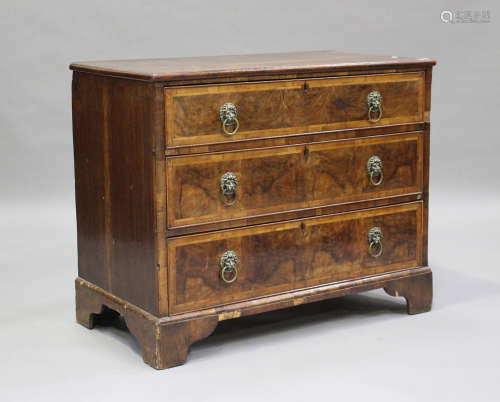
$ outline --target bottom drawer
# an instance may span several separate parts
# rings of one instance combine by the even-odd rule
[[[421,265],[422,232],[422,202],[412,203],[353,212],[209,233],[168,239],[169,306],[172,314],[216,306],[298,289],[414,267]]]

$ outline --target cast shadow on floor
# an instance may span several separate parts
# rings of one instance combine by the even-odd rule
[[[288,308],[219,322],[213,334],[205,339],[192,345],[188,361],[201,355],[210,354],[212,349],[247,339],[255,339],[282,332],[295,330],[308,326],[312,328],[316,325],[325,325],[332,322],[336,325],[345,325],[345,321],[349,320],[349,325],[363,325],[363,318],[372,317],[378,315],[389,317],[396,315],[406,314],[406,303],[404,299],[388,298],[379,297],[383,290],[362,294],[341,297]],[[123,318],[113,310],[105,309],[104,314],[95,317],[95,331],[111,336],[132,349],[138,356],[142,356],[141,348],[137,340],[130,333]],[[370,295],[374,292],[381,293],[375,296]]]
[[[373,319],[382,320],[402,319],[406,314],[406,300],[401,297],[391,297],[381,289],[368,292],[341,297],[235,319],[220,322],[212,335],[192,346],[188,361],[212,353],[213,349],[222,347],[248,339],[255,339],[294,330],[298,331],[305,327],[310,327],[312,332],[318,325],[333,331],[337,328],[354,327],[362,327],[369,324]],[[430,312],[452,307],[456,304],[468,302],[500,293],[500,284],[498,283],[472,277],[449,269],[440,268],[434,270],[434,297],[433,308]],[[142,356],[139,343],[129,332],[124,321],[117,313],[111,310],[96,318],[96,326],[98,331],[109,335],[127,345],[140,356]]]

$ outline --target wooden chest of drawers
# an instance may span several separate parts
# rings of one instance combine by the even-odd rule
[[[210,335],[219,321],[382,287],[391,295],[406,297],[410,315],[430,310],[432,298],[432,275],[427,263],[430,86],[433,60],[361,55],[327,52],[73,63],[73,122],[78,243],[78,277],[76,281],[76,309],[78,322],[92,329],[96,316],[120,313],[142,346],[144,361],[158,369],[184,363],[190,344]]]

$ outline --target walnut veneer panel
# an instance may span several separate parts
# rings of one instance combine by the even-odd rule
[[[405,134],[295,146],[255,150],[169,158],[167,162],[167,181],[168,227],[172,227],[289,211],[296,209],[320,207],[334,204],[422,192],[423,133],[418,132]],[[228,200],[221,195],[220,178],[226,172],[233,172],[238,180],[236,203],[226,206]],[[384,181],[379,186],[371,185],[366,167],[368,159],[374,155],[379,156],[383,162]]]
[[[171,312],[176,313],[234,302],[280,292],[409,268],[419,266],[421,262],[422,206],[421,202],[412,203],[343,214],[216,232],[208,234],[184,236],[168,240],[169,292],[169,301]],[[229,285],[221,280],[219,262],[221,255],[228,250],[236,252],[240,261],[237,280]],[[367,233],[375,225],[382,229],[384,251],[380,257],[374,258],[369,252]]]
[[[423,72],[371,75],[301,80],[293,80],[240,84],[224,84],[165,88],[165,100],[167,147],[207,144],[256,138],[265,138],[297,133],[378,126],[392,124],[418,122],[423,121],[425,76]],[[219,112],[221,106],[228,102],[234,104],[238,111],[239,129],[235,135],[229,137],[222,130]],[[372,91],[378,91],[383,97],[382,119],[374,124],[368,119],[367,96]]]

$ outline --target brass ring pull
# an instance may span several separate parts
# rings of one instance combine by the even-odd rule
[[[229,251],[224,252],[220,259],[220,269],[221,267],[220,274],[221,278],[224,282],[229,284],[234,282],[237,278],[238,274],[238,270],[237,267],[239,263],[239,259],[236,253],[231,250],[227,250]],[[228,277],[228,274],[232,274],[232,276]]]
[[[237,177],[234,173],[230,172],[226,172],[221,178],[220,182],[221,196],[223,201],[225,205],[230,206],[234,204],[237,200],[237,191],[238,181]]]
[[[382,111],[382,102],[383,100],[381,94],[377,91],[371,91],[368,95],[366,100],[367,104],[368,112],[368,120],[373,123],[375,123],[381,120],[383,114]],[[374,113],[377,113],[378,111],[377,117],[374,117]]]
[[[382,166],[382,161],[380,157],[375,155],[370,157],[367,163],[367,170],[369,177],[370,183],[375,186],[382,184],[384,178]]]
[[[381,120],[382,116],[382,110],[383,109],[379,108],[370,107],[368,110],[368,118],[370,122],[375,123]],[[372,115],[373,112],[375,112],[378,111],[378,116],[377,118],[373,118]]]
[[[235,191],[229,200],[228,197],[223,194],[221,194],[222,201],[223,201],[226,206],[231,206],[235,204],[237,200],[237,192]]]
[[[234,118],[232,121],[228,119],[225,119],[222,123],[222,128],[225,134],[229,136],[233,136],[238,131],[239,127],[239,122],[237,118]],[[233,125],[235,126],[233,130],[228,132],[227,127],[231,125]]]
[[[369,253],[372,257],[377,258],[381,256],[383,252],[383,245],[382,243],[383,235],[380,227],[373,227],[368,232],[368,236]]]
[[[382,255],[383,251],[383,246],[381,242],[379,243],[371,242],[369,245],[370,255],[375,258],[376,258]],[[378,250],[378,251],[375,250],[379,249]]]
[[[239,122],[237,118],[238,113],[236,107],[233,103],[225,103],[220,109],[220,119],[222,123],[222,129],[225,134],[229,136],[233,136],[238,131],[239,127]],[[234,125],[232,132],[227,129],[231,126]]]
[[[380,185],[383,181],[383,172],[381,171],[377,173],[377,172],[372,171],[371,173],[370,171],[370,181],[372,185],[376,186]],[[378,176],[378,180],[374,180],[374,176],[375,177]]]

